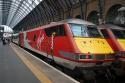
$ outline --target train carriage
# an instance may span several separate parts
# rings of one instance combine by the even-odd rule
[[[73,70],[74,69],[77,67],[77,68],[94,67],[99,66],[103,66],[110,65],[111,63],[114,59],[114,52],[108,43],[102,36],[100,32],[98,30],[96,25],[92,23],[85,21],[77,19],[69,19],[67,20],[66,20],[58,22],[54,22],[44,26],[41,26],[37,28],[22,32],[19,34],[20,44],[21,46],[36,52],[54,61],[58,64],[63,65],[63,66]]]

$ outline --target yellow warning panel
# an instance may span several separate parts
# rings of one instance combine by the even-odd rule
[[[114,52],[106,40],[102,38],[80,38],[76,37],[74,38],[77,46],[81,52],[82,53],[88,53],[101,54],[105,54],[114,53]]]
[[[125,49],[125,39],[117,39],[117,40],[123,49],[124,51]]]

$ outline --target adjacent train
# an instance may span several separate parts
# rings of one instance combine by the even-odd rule
[[[122,27],[120,27],[115,25],[107,24],[103,24],[105,25],[101,25],[99,26],[101,31],[105,38],[112,48],[114,50],[115,54],[115,55],[120,56],[118,57],[122,60],[123,58],[125,61],[125,29]]]
[[[40,56],[44,56],[50,59],[56,63],[65,67],[73,70],[76,68],[86,68],[98,67],[107,66],[111,64],[115,59],[114,58],[114,52],[113,50],[108,43],[103,37],[99,30],[98,30],[96,25],[92,23],[83,20],[77,19],[70,19],[61,21],[57,22],[54,22],[47,25],[41,26],[37,28],[29,30],[22,32],[19,33],[19,45],[25,48],[29,49],[38,53],[42,55]]]

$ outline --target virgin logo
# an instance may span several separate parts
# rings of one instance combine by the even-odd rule
[[[44,39],[44,34],[41,34],[41,31],[37,40],[37,48],[41,48],[41,44]]]

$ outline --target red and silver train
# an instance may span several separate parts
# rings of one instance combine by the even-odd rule
[[[108,43],[103,37],[99,30],[98,30],[96,25],[92,23],[85,21],[77,19],[67,19],[69,20],[65,20],[58,22],[54,22],[47,25],[41,26],[37,28],[26,31],[19,33],[19,45],[23,47],[29,49],[38,53],[42,55],[40,56],[44,56],[54,61],[55,61],[55,63],[59,64],[65,67],[74,70],[72,69],[79,68],[92,67],[101,66],[105,66],[110,65],[113,60],[114,62],[114,52],[113,50]]]
[[[114,25],[108,24],[104,24],[106,25],[101,25],[99,26],[101,31],[105,38],[112,48],[116,54],[114,55],[120,56],[118,57],[122,60],[123,58],[125,61],[125,28]]]

